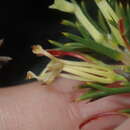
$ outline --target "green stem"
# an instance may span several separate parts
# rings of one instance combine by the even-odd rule
[[[87,91],[87,93],[81,96],[77,99],[77,101],[84,100],[88,99],[93,98],[93,99],[102,97],[106,96],[106,92],[100,92],[88,93]]]
[[[98,98],[112,95],[121,94],[126,93],[130,93],[130,87],[124,87],[120,88],[110,88],[106,90],[108,91],[103,91],[91,93],[89,94],[87,93],[79,97],[79,100],[85,100],[91,98]]]
[[[124,110],[120,110],[119,112],[124,113],[129,113],[130,115],[130,109],[122,109]]]
[[[95,41],[101,43],[99,42],[103,43],[101,41],[105,40],[104,39],[104,35],[102,35],[102,33],[95,28],[95,27],[88,19],[84,14],[81,9],[78,5],[76,1],[75,0],[71,0],[75,8],[75,12],[74,13],[76,17],[80,22],[82,25],[89,33]]]
[[[105,87],[101,86],[103,85],[95,84],[90,84],[89,86],[96,89],[104,91],[109,91],[109,88]]]

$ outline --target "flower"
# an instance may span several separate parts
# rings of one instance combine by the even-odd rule
[[[88,19],[82,11],[76,2],[73,0],[73,3],[69,2],[65,0],[55,0],[53,5],[50,6],[50,8],[55,9],[57,9],[64,12],[73,13],[77,18],[82,25],[86,30],[87,31],[88,31],[95,41],[96,40],[98,42],[102,41],[104,38],[104,37],[94,26]]]
[[[52,5],[48,8],[57,9],[61,11],[71,13],[75,11],[75,9],[72,3],[65,0],[55,0],[53,5]]]
[[[27,77],[28,79],[35,78],[43,83],[48,84],[52,83],[58,76],[66,78],[68,78],[82,81],[89,82],[87,81],[91,82],[106,83],[106,84],[116,82],[114,81],[123,80],[123,81],[126,80],[123,76],[117,74],[109,68],[99,65],[86,62],[71,61],[67,60],[63,60],[55,57],[51,54],[49,53],[45,50],[39,45],[36,45],[31,48],[33,48],[32,52],[38,55],[44,55],[51,59],[51,60],[44,70],[43,70],[39,76],[37,76],[33,73],[30,70],[27,74]]]
[[[40,81],[45,84],[50,84],[58,77],[62,77],[76,80],[83,81],[83,87],[79,88],[85,88],[89,87],[90,91],[80,96],[77,100],[95,99],[111,95],[126,93],[130,93],[130,84],[129,80],[130,76],[130,48],[129,44],[130,38],[130,7],[128,3],[125,9],[120,2],[119,4],[116,0],[93,0],[97,7],[98,5],[98,10],[96,10],[97,18],[94,22],[92,18],[91,18],[86,9],[85,0],[80,5],[74,0],[69,1],[65,0],[55,0],[53,5],[50,6],[50,8],[73,14],[77,21],[73,21],[63,20],[62,24],[69,26],[77,30],[79,35],[73,33],[63,32],[61,33],[67,38],[71,40],[65,43],[61,43],[53,40],[49,40],[49,42],[57,47],[56,49],[44,50],[40,45],[36,45],[32,47],[35,54],[39,56],[47,56],[51,60],[46,67],[38,76],[30,71],[26,74],[29,79],[34,78]],[[65,56],[63,55],[72,56],[78,58],[83,61],[73,61],[61,59],[61,56]],[[115,64],[106,62],[104,60],[113,59]],[[121,82],[120,86],[116,83]],[[113,86],[111,88],[107,86]]]

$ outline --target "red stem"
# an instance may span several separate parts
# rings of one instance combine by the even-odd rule
[[[70,56],[83,60],[89,62],[93,62],[91,60],[85,57],[78,53],[72,52],[67,52],[59,50],[47,50],[49,53],[57,57],[66,56]]]
[[[130,50],[130,47],[129,42],[126,36],[125,35],[126,29],[125,31],[124,19],[122,19],[124,18],[120,19],[118,23],[119,23],[119,28],[121,36],[125,43],[128,49]]]
[[[111,84],[106,85],[106,87],[111,88],[118,88],[122,87],[122,81],[118,81],[116,82],[115,82]]]

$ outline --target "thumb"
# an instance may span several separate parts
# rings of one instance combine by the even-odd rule
[[[120,126],[115,129],[116,130],[130,130],[130,119],[127,119],[127,120],[120,125]]]
[[[128,101],[129,99],[124,96],[119,95],[117,96],[111,96],[96,100],[96,101],[85,103],[86,102],[82,103],[82,102],[78,104],[83,124],[82,126],[90,123],[91,122],[91,129],[95,129],[92,126],[100,126],[100,129],[98,130],[101,130],[101,126],[103,128],[108,127],[106,128],[110,127],[110,129],[113,125],[115,127],[117,126],[126,119],[127,119],[127,117],[122,115],[117,114],[117,112],[118,110],[127,108],[130,104]],[[96,124],[94,124],[94,121],[96,121]],[[88,127],[90,129],[87,125],[86,129]],[[93,121],[93,125],[92,124]]]

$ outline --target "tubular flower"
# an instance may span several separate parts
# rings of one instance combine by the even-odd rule
[[[55,9],[57,9],[61,11],[70,13],[75,11],[74,7],[72,3],[65,0],[55,0],[53,5],[50,6],[50,8]]]
[[[44,56],[49,57],[50,61],[43,71],[38,75],[37,75],[30,71],[27,74],[27,78],[30,79],[34,78],[40,81],[44,84],[51,84],[58,77],[62,77],[76,80],[83,81],[82,87],[81,85],[78,89],[89,88],[90,91],[88,91],[76,99],[76,101],[84,100],[89,99],[96,99],[107,96],[126,93],[130,93],[130,47],[130,3],[122,4],[116,0],[98,0],[90,1],[93,3],[87,4],[85,0],[80,3],[75,0],[54,0],[54,4],[49,7],[52,9],[56,9],[63,12],[69,13],[75,17],[75,20],[63,20],[61,23],[66,26],[73,28],[77,32],[62,32],[62,35],[70,41],[62,43],[57,41],[52,40],[48,40],[50,44],[51,44],[57,47],[53,49],[44,50],[40,45],[36,45],[32,47],[33,53],[39,56]],[[64,56],[69,56],[74,57],[80,59],[80,61],[74,61],[62,59],[60,58]],[[93,18],[88,9],[91,4],[96,7],[93,12],[95,16],[95,21]],[[130,109],[122,110],[122,113],[130,113]]]
[[[50,6],[50,8],[59,10],[65,12],[72,13],[76,16],[79,21],[90,34],[95,40],[99,42],[104,39],[104,37],[94,26],[88,19],[82,11],[81,9],[75,1],[73,0],[73,2],[69,2],[65,0],[55,0],[54,4]]]
[[[38,55],[44,55],[51,59],[50,63],[47,66],[39,76],[37,76],[31,72],[29,71],[27,75],[28,79],[35,78],[41,81],[46,84],[50,84],[58,76],[72,79],[89,82],[92,81],[90,82],[108,83],[112,83],[116,81],[125,80],[125,78],[122,78],[124,77],[115,73],[115,72],[108,68],[102,66],[98,66],[98,65],[86,62],[71,61],[67,60],[63,60],[55,57],[42,48],[40,45],[35,45],[37,46],[33,46],[33,53],[37,54]]]

